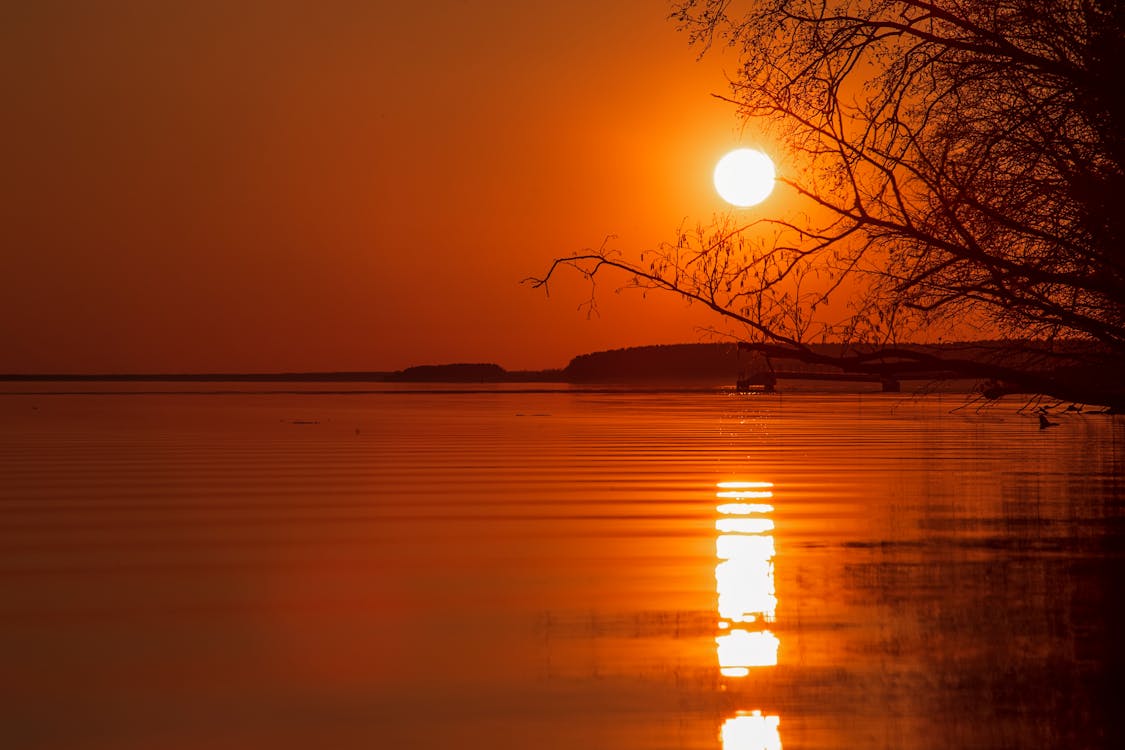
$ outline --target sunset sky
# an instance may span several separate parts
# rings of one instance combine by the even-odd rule
[[[0,15],[0,91],[4,94],[0,218],[0,372],[388,370],[427,362],[492,361],[511,369],[563,366],[575,354],[627,345],[701,340],[702,313],[673,300],[603,290],[600,318],[590,319],[577,307],[589,290],[577,276],[560,277],[549,298],[519,282],[546,269],[552,258],[599,245],[611,233],[622,250],[633,254],[672,237],[677,227],[728,210],[711,188],[711,170],[722,153],[751,140],[729,106],[710,96],[728,90],[718,55],[699,61],[661,2],[584,0],[546,4],[509,0],[481,2],[160,2],[124,0],[90,3],[44,1],[6,4]]]

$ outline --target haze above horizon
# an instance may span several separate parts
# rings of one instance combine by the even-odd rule
[[[6,7],[0,25],[0,84],[8,99],[0,214],[6,294],[0,300],[0,372],[137,372],[395,370],[423,361],[495,361],[515,370],[554,367],[577,352],[634,345],[698,340],[703,314],[673,299],[605,294],[599,315],[589,319],[579,308],[589,291],[580,283],[556,286],[548,297],[519,283],[558,256],[600,245],[612,233],[621,248],[639,252],[671,237],[679,225],[726,209],[711,187],[712,165],[741,138],[734,110],[710,95],[727,89],[718,56],[701,61],[660,7],[637,0],[607,5],[589,0],[540,7],[504,0],[467,5],[446,0],[423,5],[242,3],[233,6],[128,0],[108,6],[36,4]]]

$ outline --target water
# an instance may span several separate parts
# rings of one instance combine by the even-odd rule
[[[14,394],[0,395],[0,725],[8,748],[703,748],[707,749],[1117,747],[1123,737],[1119,694],[1125,662],[1124,421],[1117,416],[1066,414],[1048,431],[1010,403],[978,413],[956,396],[583,392],[396,388],[374,393]]]

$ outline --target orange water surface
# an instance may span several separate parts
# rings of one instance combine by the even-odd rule
[[[358,393],[7,393],[0,398],[0,730],[12,748],[519,748],[773,750],[780,748],[1106,748],[1119,746],[1125,622],[1125,420],[1070,412],[1045,431],[1013,401],[979,411],[957,395],[841,394],[738,395],[722,392],[582,392],[565,388],[392,390]]]

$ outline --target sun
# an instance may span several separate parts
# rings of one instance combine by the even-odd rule
[[[747,148],[739,148],[728,153],[720,159],[715,168],[713,178],[716,190],[723,199],[734,206],[745,207],[756,205],[766,199],[773,190],[776,174],[774,165],[769,156],[759,150]]]

